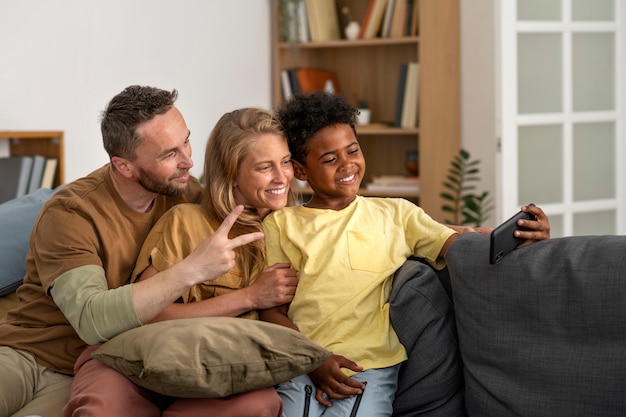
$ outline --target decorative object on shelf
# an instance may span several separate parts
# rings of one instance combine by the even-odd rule
[[[488,219],[494,207],[489,196],[489,192],[485,191],[479,194],[474,193],[476,187],[472,184],[480,180],[479,174],[480,170],[479,165],[481,160],[470,160],[470,153],[464,149],[460,149],[459,153],[451,160],[450,165],[446,179],[442,185],[450,191],[448,192],[443,192],[439,195],[446,201],[441,208],[444,212],[449,213],[453,216],[451,220],[444,220],[449,224],[479,227]]]
[[[341,9],[341,14],[345,16],[345,17],[348,22],[344,29],[345,38],[349,40],[354,40],[358,38],[361,27],[359,23],[353,19],[350,13],[350,10],[348,6],[343,6]]]
[[[411,150],[406,152],[405,157],[405,167],[408,172],[411,176],[419,176],[419,155],[417,150]]]
[[[352,21],[348,23],[349,24],[345,27],[344,31],[346,38],[350,40],[354,40],[358,38],[358,35],[360,31],[360,25],[357,21]]]
[[[357,107],[358,111],[357,118],[357,124],[362,125],[366,125],[370,124],[371,120],[371,111],[369,107],[369,103],[364,99],[359,99],[357,102]]]

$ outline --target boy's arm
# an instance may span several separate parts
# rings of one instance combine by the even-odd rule
[[[261,320],[280,325],[290,328],[299,332],[298,328],[293,321],[287,317],[288,303],[277,307],[261,310],[259,312]]]

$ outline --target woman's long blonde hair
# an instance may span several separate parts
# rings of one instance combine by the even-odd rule
[[[275,134],[285,137],[282,127],[271,111],[258,108],[243,108],[223,114],[211,132],[205,151],[204,172],[205,189],[202,200],[202,204],[206,209],[211,217],[221,223],[232,211],[237,205],[234,196],[233,189],[242,161],[247,155],[252,145],[264,134]],[[238,257],[237,262],[243,277],[244,285],[248,285],[251,277],[258,270],[262,269],[265,263],[265,240],[258,240],[238,248]],[[260,217],[255,207],[246,207],[244,211],[233,226],[230,233],[231,238],[244,234],[262,230]],[[290,189],[288,200],[288,205],[294,204],[295,199]]]

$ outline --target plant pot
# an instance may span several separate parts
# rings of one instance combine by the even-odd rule
[[[370,124],[371,118],[371,110],[369,109],[358,109],[359,114],[357,116],[357,124],[360,125],[365,125]]]

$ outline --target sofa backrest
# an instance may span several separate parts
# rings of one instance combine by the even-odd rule
[[[550,239],[517,249],[493,266],[488,262],[489,236],[472,233],[458,237],[445,254],[451,281],[461,356],[464,364],[465,400],[468,415],[493,416],[511,415],[540,417],[565,416],[626,416],[626,236],[591,236]]]

